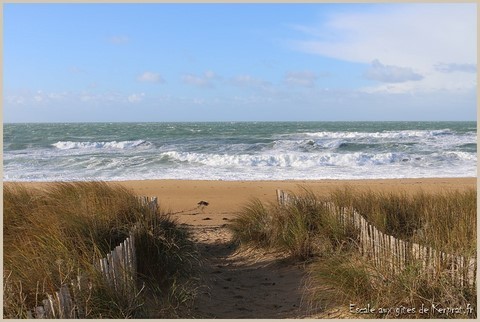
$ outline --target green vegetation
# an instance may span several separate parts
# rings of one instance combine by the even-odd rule
[[[418,193],[390,193],[358,192],[350,188],[340,190],[332,191],[328,197],[320,197],[305,189],[301,194],[293,197],[291,202],[284,206],[275,204],[264,204],[258,200],[253,200],[240,211],[230,227],[238,244],[248,246],[269,248],[288,252],[291,256],[310,262],[310,300],[313,306],[320,302],[321,295],[314,290],[329,284],[335,290],[347,308],[352,303],[365,306],[369,304],[377,309],[374,315],[361,316],[397,318],[418,317],[459,317],[476,318],[476,310],[468,314],[445,314],[433,308],[476,306],[476,290],[453,283],[446,273],[432,279],[416,262],[409,263],[404,270],[397,274],[378,267],[361,256],[357,250],[358,233],[353,226],[343,224],[339,215],[342,208],[348,216],[353,209],[362,215],[384,233],[450,253],[469,257],[476,253],[476,191],[472,189],[460,192],[447,192],[438,194]],[[378,313],[380,307],[395,308],[387,313]],[[401,312],[403,308],[416,308],[416,313]],[[419,313],[422,304],[429,308],[429,312]]]
[[[122,186],[97,182],[53,183],[42,189],[32,189],[16,183],[4,184],[4,318],[26,318],[27,310],[36,307],[48,295],[58,291],[61,285],[76,279],[80,275],[87,278],[80,294],[76,294],[76,302],[83,310],[86,318],[121,318],[176,317],[176,308],[188,301],[193,290],[190,280],[199,259],[187,232],[160,210],[152,211],[140,202],[134,194]],[[139,292],[132,301],[110,289],[94,264],[108,253],[128,236],[134,225],[137,260],[137,288]]]

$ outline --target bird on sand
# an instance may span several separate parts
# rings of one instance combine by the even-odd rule
[[[199,208],[203,214],[204,207],[208,206],[210,204],[206,201],[202,201],[204,200],[201,201],[197,203],[198,207],[196,208]]]
[[[206,201],[203,201],[203,200],[199,202],[196,204],[200,207],[203,206],[207,206],[210,204]]]

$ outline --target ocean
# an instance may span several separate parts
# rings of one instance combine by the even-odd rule
[[[58,123],[4,124],[4,138],[3,159],[4,181],[51,181],[159,179],[250,180],[331,179],[412,178],[435,177],[475,177],[477,172],[477,141],[476,122],[223,122],[215,123]]]

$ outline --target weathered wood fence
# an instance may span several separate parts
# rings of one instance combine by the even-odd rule
[[[359,251],[376,266],[389,271],[395,274],[405,269],[406,266],[414,263],[421,265],[422,269],[429,278],[433,278],[438,277],[443,274],[449,275],[453,283],[463,286],[472,287],[476,287],[476,279],[477,261],[476,257],[469,258],[462,256],[449,254],[432,248],[408,241],[403,240],[384,233],[379,230],[365,219],[361,214],[352,209],[348,211],[341,209],[338,214],[344,226],[351,225],[358,231],[358,241]],[[282,190],[277,190],[277,200],[280,205],[286,205],[294,200],[294,196]],[[327,204],[328,207],[335,208],[332,204]]]
[[[99,259],[98,264],[95,265],[101,273],[104,279],[112,290],[129,299],[133,299],[136,295],[137,290],[136,283],[136,275],[137,261],[135,247],[135,225],[128,237],[103,258]],[[86,318],[81,304],[76,303],[76,294],[83,291],[85,287],[85,277],[81,276],[77,276],[77,280],[71,280],[70,287],[66,284],[62,285],[60,289],[52,295],[46,294],[47,298],[42,301],[42,305],[36,307],[32,310],[27,312],[28,318],[45,318],[49,319],[54,318]],[[148,206],[149,211],[154,211],[158,208],[157,197],[142,197],[138,197],[142,205]]]

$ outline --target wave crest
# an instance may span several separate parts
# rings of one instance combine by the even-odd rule
[[[118,141],[94,142],[85,142],[63,141],[59,141],[51,145],[60,150],[83,149],[129,149],[141,147],[147,147],[152,145],[152,143],[144,140],[135,140],[133,141],[122,141],[116,142]]]

